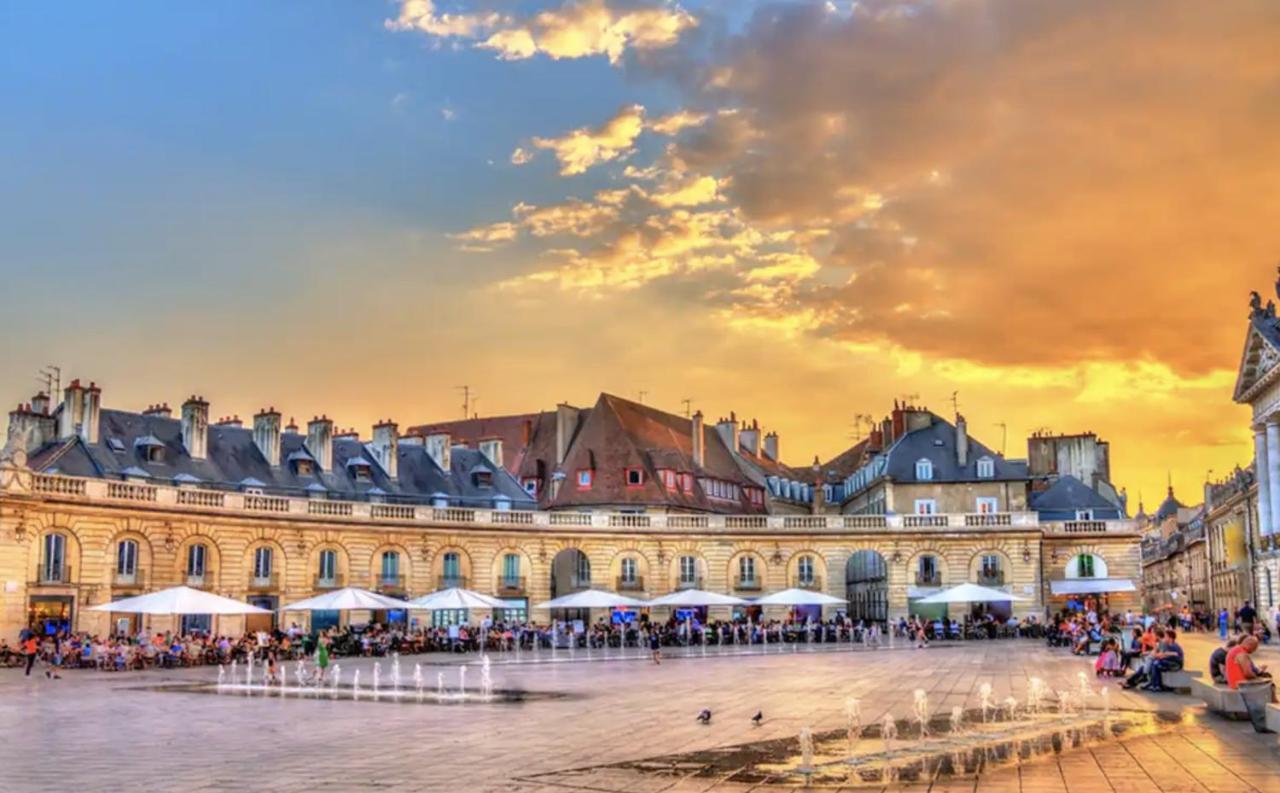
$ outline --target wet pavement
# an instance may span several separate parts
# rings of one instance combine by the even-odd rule
[[[845,729],[847,699],[857,697],[864,725],[881,724],[887,714],[904,725],[903,742],[909,744],[914,691],[925,690],[933,715],[978,708],[982,683],[989,683],[996,703],[1011,696],[1025,703],[1030,679],[1042,678],[1053,691],[1077,687],[1079,671],[1092,675],[1092,663],[1028,640],[914,648],[793,650],[791,646],[747,653],[697,649],[654,667],[641,651],[567,652],[493,656],[494,689],[522,694],[491,703],[467,702],[448,707],[396,707],[373,701],[366,681],[358,700],[315,693],[208,695],[218,676],[216,668],[124,674],[68,671],[63,680],[25,679],[18,670],[0,670],[0,788],[19,791],[51,789],[212,790],[232,787],[256,791],[377,788],[471,791],[765,791],[798,789],[804,782],[789,774],[760,773],[761,757],[795,766],[801,728],[812,729],[821,752],[830,753],[831,735]],[[1280,791],[1280,738],[1255,734],[1249,725],[1204,715],[1197,701],[1185,696],[1127,693],[1112,685],[1110,700],[1115,712],[1160,710],[1179,723],[1121,740],[1089,741],[1011,765],[990,763],[976,775],[935,773],[910,781],[849,784],[859,790],[964,791]],[[414,663],[421,663],[427,687],[457,692],[461,657],[431,655],[401,658],[402,685],[411,687]],[[1186,640],[1190,668],[1202,668],[1214,643],[1204,636]],[[345,687],[356,668],[370,682],[372,661],[342,661]],[[469,657],[468,690],[474,693],[479,671]],[[713,711],[710,725],[694,719],[703,708]],[[391,664],[384,659],[381,678],[388,686]],[[750,719],[758,710],[764,715],[758,727]],[[1259,662],[1278,657],[1267,649]]]

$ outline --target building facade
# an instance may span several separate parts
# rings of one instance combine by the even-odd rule
[[[1208,483],[1205,488],[1205,512],[1209,565],[1210,606],[1215,612],[1225,607],[1232,615],[1245,601],[1257,603],[1252,566],[1253,551],[1259,539],[1257,532],[1257,483],[1253,469],[1238,469],[1221,481]]]
[[[1170,486],[1166,499],[1154,514],[1142,520],[1142,558],[1143,605],[1146,612],[1179,611],[1184,605],[1194,612],[1208,613],[1212,610],[1209,548],[1207,543],[1206,514],[1204,506],[1188,507],[1180,503]]]

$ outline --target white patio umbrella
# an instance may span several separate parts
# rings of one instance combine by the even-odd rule
[[[446,610],[509,608],[509,604],[501,599],[459,587],[453,587],[430,593],[409,602],[409,608],[417,610],[437,611]]]
[[[407,607],[407,602],[355,587],[345,587],[284,606],[284,611],[339,611],[362,610],[388,610],[403,609]]]
[[[921,604],[974,603],[1020,601],[1025,599],[1003,591],[989,588],[970,583],[963,583],[918,600],[914,602]]]
[[[659,597],[649,602],[650,606],[692,607],[711,606],[744,605],[747,601],[737,597],[696,589],[689,589],[675,592]]]
[[[631,598],[611,592],[593,589],[587,589],[557,598],[535,605],[534,608],[545,609],[555,609],[560,608],[569,609],[580,608],[584,609],[597,608],[636,607],[649,606],[648,602]]]
[[[815,605],[846,605],[848,601],[819,592],[797,588],[791,588],[757,598],[750,603],[754,605],[798,606]]]
[[[155,592],[89,607],[88,611],[144,614],[149,615],[225,615],[270,614],[269,610],[236,600],[185,586],[179,586]]]

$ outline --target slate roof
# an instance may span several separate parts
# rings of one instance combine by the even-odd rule
[[[1091,509],[1118,512],[1118,507],[1078,478],[1068,475],[1062,475],[1048,489],[1031,495],[1030,507],[1037,512],[1051,512]]]
[[[667,492],[656,473],[663,468],[737,484],[741,488],[760,485],[745,473],[712,425],[703,426],[704,462],[700,467],[694,463],[692,451],[692,420],[603,392],[582,423],[561,467],[566,475],[557,495],[549,501],[552,508],[607,505],[657,506],[688,510],[733,513],[761,512],[761,508],[751,504],[744,491],[738,500],[710,498],[696,481],[692,494],[685,494],[679,487]],[[586,490],[577,488],[576,472],[583,469],[593,470],[593,485]],[[643,484],[629,487],[625,473],[630,467],[644,470]]]
[[[503,465],[509,472],[518,477],[522,474],[529,452],[536,447],[543,448],[549,443],[552,457],[554,455],[556,411],[543,412],[467,419],[418,425],[409,428],[405,434],[422,436],[448,432],[454,444],[476,449],[483,440],[498,439],[502,441],[503,453]]]
[[[496,496],[505,495],[515,508],[533,508],[533,502],[511,475],[490,463],[478,450],[454,448],[451,454],[451,470],[444,473],[421,445],[402,443],[398,449],[398,478],[393,480],[370,458],[375,457],[361,441],[347,436],[333,440],[332,470],[299,476],[291,460],[315,458],[301,434],[284,431],[281,436],[281,465],[272,468],[254,443],[251,428],[209,425],[207,459],[191,459],[182,442],[180,419],[103,409],[100,416],[100,443],[87,444],[78,438],[57,441],[33,452],[29,461],[33,469],[42,471],[54,468],[64,475],[121,479],[131,467],[159,483],[182,481],[181,477],[194,477],[210,488],[241,489],[244,482],[260,482],[264,491],[284,495],[308,495],[323,487],[330,498],[364,500],[383,492],[387,501],[428,503],[435,493],[447,495],[453,505],[489,507]],[[152,435],[163,448],[159,461],[147,461],[134,442]],[[479,465],[495,472],[490,487],[479,486],[470,472]],[[368,464],[370,476],[367,480],[358,479],[353,468]],[[107,439],[115,437],[123,442],[124,451],[115,451]]]
[[[1026,460],[1007,460],[969,435],[967,462],[963,467],[959,465],[956,452],[956,429],[951,423],[932,413],[930,426],[908,432],[894,443],[887,452],[886,474],[895,481],[916,481],[916,462],[925,457],[933,463],[932,482],[1005,481],[1027,480],[1029,475]],[[977,460],[988,456],[994,461],[994,476],[982,478],[977,475]]]
[[[1178,501],[1174,495],[1172,487],[1170,487],[1166,498],[1161,504],[1154,516],[1155,522],[1161,522],[1171,517],[1177,517],[1179,509],[1185,509],[1186,507]]]

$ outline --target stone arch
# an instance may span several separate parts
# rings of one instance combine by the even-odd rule
[[[703,589],[707,588],[708,563],[700,548],[694,543],[682,543],[671,551],[670,558],[667,565],[668,587],[671,591],[682,589]],[[692,557],[694,561],[691,576],[684,568],[683,557]]]
[[[909,586],[924,587],[946,587],[950,582],[948,558],[944,550],[938,547],[931,545],[917,548],[907,560],[906,568],[907,572],[907,582]],[[936,576],[929,580],[923,573],[927,572],[927,565],[921,564],[926,557],[933,557],[935,561],[933,566]]]
[[[477,589],[481,591],[488,591],[488,587],[492,585],[495,591],[525,592],[534,574],[534,563],[532,554],[525,548],[512,544],[499,546],[493,555],[490,566],[490,581],[478,582]],[[513,582],[507,575],[505,559],[509,554],[519,557],[518,574]]]
[[[34,563],[34,580],[54,584],[69,584],[74,580],[80,580],[82,572],[82,545],[80,536],[74,529],[54,523],[45,523],[35,533],[36,548],[31,555]],[[49,544],[47,538],[51,535],[56,535],[62,538],[60,546],[60,558],[46,558],[46,551],[59,551],[57,547]]]
[[[763,590],[768,579],[769,564],[764,553],[754,547],[740,547],[730,556],[726,570],[726,575],[730,588],[735,591],[750,593]],[[744,562],[743,559],[751,559],[750,563]],[[752,574],[749,578],[746,573]]]
[[[826,558],[822,553],[809,547],[805,547],[790,554],[785,563],[786,587],[801,587],[822,589],[826,582]],[[802,559],[810,559],[809,579],[805,580],[801,574]]]
[[[592,569],[591,560],[583,549],[574,544],[566,544],[552,555],[549,567],[550,585],[552,597],[560,597],[590,587],[595,581],[596,571]]]
[[[224,569],[222,565],[222,551],[212,533],[203,533],[197,528],[191,528],[175,536],[174,566],[178,580],[187,585],[199,588],[212,588],[217,586]],[[189,547],[198,544],[205,546],[204,570],[202,574],[192,570],[189,564],[191,561]]]
[[[457,586],[472,587],[474,574],[473,559],[463,542],[451,541],[440,545],[435,551],[431,563],[431,571],[429,585],[432,590]],[[452,563],[455,553],[457,568],[453,568]]]
[[[643,591],[653,588],[653,582],[651,578],[653,567],[647,554],[640,547],[633,545],[629,545],[617,550],[609,561],[607,587],[618,591]],[[623,581],[623,562],[628,559],[634,560],[636,568],[633,582]]]
[[[1012,558],[1008,550],[999,543],[983,547],[972,554],[967,564],[967,581],[986,586],[1004,586],[1010,584],[1014,568]],[[993,580],[983,575],[983,561],[985,556],[995,556],[998,560],[997,574]]]
[[[854,620],[870,622],[885,622],[888,618],[889,574],[889,560],[881,551],[873,547],[864,547],[854,551],[845,561],[845,592],[849,605],[848,615]]]
[[[411,553],[405,544],[395,541],[384,541],[373,548],[368,561],[368,578],[374,585],[375,589],[399,592],[405,591],[412,573],[413,561]],[[398,554],[394,569],[384,567],[384,555],[388,553]]]
[[[278,591],[284,589],[286,581],[286,575],[290,558],[283,544],[279,541],[277,531],[262,531],[255,534],[245,547],[243,561],[243,572],[252,591]],[[256,565],[258,548],[270,548],[272,552],[270,575],[265,577],[257,575],[258,571]],[[225,585],[226,577],[225,571],[222,578]]]
[[[147,581],[156,581],[155,557],[150,537],[137,526],[128,525],[117,531],[108,539],[105,550],[105,559],[107,567],[107,582],[112,587],[143,587]],[[120,568],[120,545],[123,541],[136,543],[136,556],[132,575]]]
[[[1082,551],[1069,557],[1064,566],[1064,578],[1068,579],[1089,578],[1107,578],[1109,574],[1108,563],[1103,555],[1095,551]]]
[[[334,564],[335,579],[332,583],[339,587],[353,585],[353,575],[351,553],[344,543],[336,537],[327,534],[311,544],[307,554],[307,574],[309,578],[309,584],[314,583],[317,588],[329,585],[321,581],[320,570],[320,557],[322,552],[333,551],[335,555]]]

